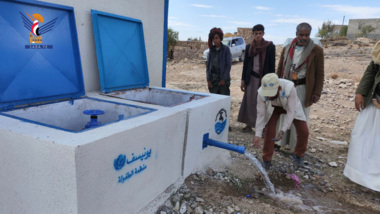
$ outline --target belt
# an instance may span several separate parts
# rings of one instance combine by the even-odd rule
[[[306,78],[301,79],[293,80],[292,80],[295,85],[297,86],[298,85],[302,85],[306,83]]]
[[[255,77],[255,78],[259,78],[260,79],[261,78],[259,74],[253,71],[251,71],[251,75]]]

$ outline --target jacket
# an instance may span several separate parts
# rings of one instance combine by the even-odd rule
[[[229,47],[225,45],[221,44],[221,49],[219,53],[220,76],[220,80],[230,80],[230,72],[231,68],[232,58]],[[215,52],[210,50],[208,56],[206,68],[206,71],[207,81],[210,81],[211,79],[211,74],[212,58],[213,60],[212,54]]]
[[[267,47],[266,51],[264,64],[263,71],[261,78],[267,74],[270,73],[275,73],[275,53],[276,53],[275,49],[275,45],[272,43]],[[255,57],[249,57],[249,52],[250,44],[246,45],[244,62],[243,64],[242,79],[247,87],[248,84],[249,86],[251,74],[253,66],[253,58]]]
[[[306,83],[305,107],[309,107],[313,104],[312,99],[312,95],[315,94],[321,96],[322,91],[323,87],[324,77],[324,57],[323,50],[319,45],[315,45],[309,55],[309,57],[307,62]],[[286,46],[282,51],[279,63],[277,69],[277,75],[281,78],[282,71],[284,64],[285,52]]]
[[[374,96],[376,86],[380,81],[380,66],[379,64],[375,64],[374,61],[371,61],[363,75],[362,79],[361,79],[355,94],[362,94],[364,97],[365,101],[364,106],[365,104],[365,107],[370,103]]]
[[[294,119],[305,121],[307,120],[303,111],[302,105],[295,91],[294,84],[292,81],[287,80],[283,79],[279,79],[279,85],[281,86],[281,90],[279,92],[279,99],[282,106],[287,112],[285,119],[288,123],[283,122],[281,126],[281,130],[285,132],[285,131],[289,129]],[[255,136],[262,137],[262,131],[270,119],[274,109],[271,104],[273,103],[269,100],[267,100],[259,95],[257,101],[257,109],[256,132]],[[292,98],[295,103],[291,103],[294,105],[288,105],[288,100],[290,93],[293,88],[294,90],[294,94]],[[258,95],[262,89],[261,86],[258,90]],[[288,109],[291,107],[293,109]]]

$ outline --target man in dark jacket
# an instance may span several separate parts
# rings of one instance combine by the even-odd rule
[[[260,86],[262,77],[269,73],[275,73],[275,45],[271,41],[267,41],[263,38],[264,34],[264,26],[260,24],[254,26],[252,30],[254,39],[253,39],[252,43],[246,46],[244,63],[243,67],[241,85],[241,89],[244,93],[243,99],[241,105],[239,112],[238,118],[238,122],[245,123],[247,127],[243,128],[243,132],[251,132],[253,127],[255,127],[257,114],[256,106],[257,104],[257,91]]]
[[[230,82],[230,77],[231,63],[232,59],[229,47],[222,44],[221,42],[223,39],[223,31],[219,28],[214,28],[210,30],[208,42],[209,48],[210,49],[207,61],[206,70],[206,74],[207,78],[208,88],[211,94],[212,93],[226,95],[230,95],[230,88],[229,90]]]

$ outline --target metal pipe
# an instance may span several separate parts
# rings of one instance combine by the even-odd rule
[[[243,154],[245,153],[245,148],[244,146],[240,146],[226,143],[210,139],[209,138],[209,133],[205,133],[203,137],[203,143],[202,147],[203,149],[207,147],[208,146],[214,146],[220,148],[225,149],[236,152]]]

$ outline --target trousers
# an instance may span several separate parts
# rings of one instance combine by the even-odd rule
[[[265,128],[264,139],[264,145],[262,159],[265,161],[271,161],[274,151],[274,145],[275,141],[271,140],[276,137],[276,128],[277,122],[281,114],[286,114],[286,110],[281,107],[274,107],[274,110]],[[298,157],[303,157],[307,149],[308,140],[309,132],[308,127],[306,121],[294,119],[293,123],[295,127],[297,136],[297,140],[294,152]]]

